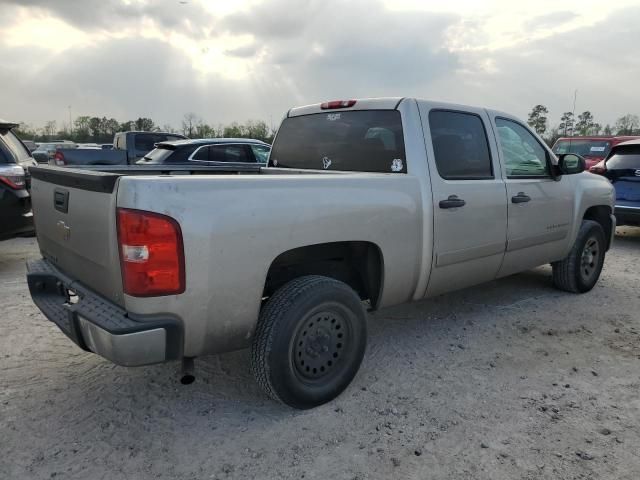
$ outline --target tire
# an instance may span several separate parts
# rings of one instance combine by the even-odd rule
[[[606,244],[604,230],[599,223],[589,220],[583,220],[574,245],[567,257],[563,260],[552,264],[554,285],[561,290],[574,293],[583,293],[591,290],[598,281],[604,263]]]
[[[331,278],[320,276],[305,276],[293,280],[278,289],[266,303],[261,311],[251,350],[251,369],[258,383],[270,397],[294,408],[307,409],[323,404],[337,397],[350,383],[359,369],[366,347],[366,312],[356,292],[347,285]]]

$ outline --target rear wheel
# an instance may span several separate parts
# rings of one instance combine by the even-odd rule
[[[281,287],[267,302],[261,313],[252,346],[252,370],[257,381],[270,397],[295,408],[306,409],[328,402],[340,394],[348,385],[358,371],[366,346],[366,313],[358,295],[347,285],[331,278],[319,276],[305,276],[294,280]]]
[[[564,260],[552,264],[554,285],[561,290],[576,293],[583,293],[592,289],[598,281],[604,262],[606,246],[604,230],[599,223],[589,220],[584,220],[572,249],[568,256]]]

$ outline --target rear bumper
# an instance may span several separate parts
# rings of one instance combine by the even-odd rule
[[[30,195],[26,189],[18,190],[11,190],[0,185],[0,240],[24,234],[33,233],[34,231],[33,215],[31,209]]]
[[[119,365],[134,366],[153,364],[182,358],[183,346],[183,329],[180,320],[169,315],[155,316],[134,316],[115,304],[107,300],[68,277],[57,269],[46,259],[27,262],[27,281],[33,301],[48,319],[55,323],[71,340],[84,350],[93,352]]]
[[[615,206],[615,210],[614,210],[618,225],[640,225],[640,206],[636,207],[622,206]]]

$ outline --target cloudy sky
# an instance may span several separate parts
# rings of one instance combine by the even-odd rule
[[[192,111],[211,124],[260,119],[277,124],[288,107],[334,99],[380,96],[412,96],[494,107],[523,117],[538,102],[549,106],[552,125],[564,111],[572,109],[574,89],[578,90],[576,111],[591,110],[599,123],[607,123],[626,113],[640,113],[640,55],[640,0],[543,0],[520,2],[509,0],[353,0],[235,0],[0,0],[0,117],[40,126],[46,121],[68,122],[70,104],[72,115],[100,115],[124,120],[146,115],[159,124],[179,125],[184,114]]]

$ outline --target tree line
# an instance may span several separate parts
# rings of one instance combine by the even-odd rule
[[[603,125],[597,122],[591,112],[587,110],[575,116],[573,112],[565,112],[561,115],[559,123],[555,124],[553,127],[549,127],[548,110],[546,106],[539,104],[534,106],[528,116],[528,124],[551,146],[560,137],[603,135],[607,136],[614,135],[640,135],[640,119],[638,115],[632,114],[627,114],[617,119],[613,125],[609,124]]]
[[[216,125],[209,124],[192,112],[185,114],[178,129],[168,124],[159,126],[151,118],[141,117],[135,120],[121,122],[113,118],[85,116],[79,116],[74,120],[72,130],[67,123],[59,129],[56,121],[49,121],[41,128],[34,128],[29,125],[21,124],[16,133],[22,138],[42,142],[58,139],[65,139],[80,143],[110,143],[117,132],[134,130],[141,131],[162,131],[172,133],[180,133],[190,138],[252,138],[271,143],[275,134],[274,129],[262,120],[251,120],[244,123],[235,122],[225,125],[220,124]],[[541,104],[534,106],[528,116],[528,124],[551,146],[559,137],[597,135],[640,135],[640,117],[634,114],[627,114],[617,119],[614,125],[598,123],[591,112],[587,110],[575,116],[573,112],[564,112],[553,127],[549,126],[548,108]]]
[[[59,127],[56,121],[47,121],[42,128],[35,128],[22,122],[15,132],[23,139],[44,142],[56,139],[70,140],[79,143],[112,143],[114,134],[118,132],[134,130],[139,131],[180,133],[190,138],[252,138],[271,143],[275,132],[266,122],[258,120],[250,120],[244,123],[235,122],[225,125],[212,125],[204,122],[202,118],[193,113],[186,113],[182,119],[180,129],[167,124],[159,126],[151,118],[141,117],[137,119],[121,122],[113,118],[85,116],[77,116],[73,122],[73,128],[69,128],[69,123]]]

